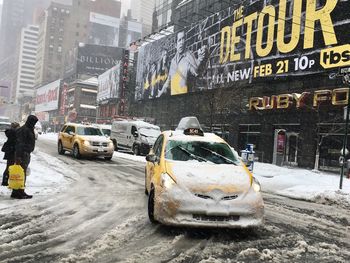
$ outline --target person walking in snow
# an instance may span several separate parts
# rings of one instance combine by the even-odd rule
[[[16,135],[16,130],[19,126],[20,125],[16,122],[12,122],[10,128],[9,128],[5,130],[5,134],[7,138],[7,140],[4,144],[1,150],[1,151],[5,153],[3,159],[7,161],[7,165],[5,171],[3,172],[3,176],[1,185],[4,186],[8,186],[9,171],[8,168],[15,163],[15,155]]]
[[[36,122],[37,124],[38,118],[33,115],[29,115],[25,123],[22,127],[18,128],[16,133],[17,139],[15,150],[16,163],[21,165],[24,171],[25,175],[25,180],[26,182],[27,171],[30,161],[30,155],[33,151],[35,147],[35,136],[34,129]],[[21,199],[28,199],[33,197],[25,193],[24,189],[20,189],[18,190],[13,190],[11,196],[12,198]]]

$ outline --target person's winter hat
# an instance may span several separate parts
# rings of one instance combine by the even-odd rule
[[[31,128],[34,128],[35,124],[37,123],[38,119],[35,115],[29,115],[25,124],[27,126]]]

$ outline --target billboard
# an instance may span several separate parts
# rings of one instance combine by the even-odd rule
[[[93,12],[90,12],[90,30],[88,38],[88,43],[91,44],[111,46],[118,46],[119,38],[119,34],[120,20],[121,19]]]
[[[59,93],[61,80],[57,80],[37,89],[36,91],[35,106],[35,112],[46,112],[58,109]]]
[[[350,11],[349,1],[326,0],[322,1],[310,0],[297,0],[293,1],[281,0],[269,1],[246,1],[240,6],[231,7],[207,18],[193,26],[145,45],[141,47],[139,52],[136,82],[136,99],[142,99],[155,98],[167,95],[177,95],[209,89],[224,87],[242,87],[248,84],[261,83],[267,80],[275,80],[298,77],[304,78],[309,75],[316,74],[328,74],[340,67],[350,66],[350,35],[347,33],[350,23],[347,15]]]
[[[121,60],[119,60],[117,64],[117,65],[110,69],[105,72],[98,77],[98,85],[97,102],[103,101],[105,100],[118,98],[119,96],[120,79],[121,73],[120,68],[121,70]]]
[[[124,49],[116,47],[102,46],[98,45],[84,44],[80,43],[78,48],[77,65],[77,69],[76,67],[77,74],[83,74],[96,76],[103,73],[114,66],[118,64],[122,57],[123,57]]]

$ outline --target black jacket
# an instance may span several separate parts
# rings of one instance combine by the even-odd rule
[[[5,130],[5,135],[6,135],[8,139],[7,140],[4,144],[1,150],[1,151],[5,152],[4,157],[4,159],[10,160],[8,159],[14,159],[16,142],[16,129],[12,128],[10,128]]]
[[[16,157],[23,157],[24,152],[25,153],[30,153],[34,150],[35,146],[35,140],[34,127],[36,123],[38,120],[36,116],[32,115],[29,115],[27,119],[26,124],[21,127],[17,129],[17,134],[16,132],[17,137],[16,150]]]

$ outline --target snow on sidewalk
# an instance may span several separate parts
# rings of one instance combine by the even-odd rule
[[[255,163],[254,171],[254,175],[259,181],[262,187],[262,191],[273,193],[293,198],[321,203],[329,203],[327,204],[337,203],[350,208],[350,179],[343,177],[343,185],[342,190],[339,190],[340,174],[321,172],[317,172],[310,170],[293,167],[294,168],[280,167],[275,165],[263,163]]]
[[[27,177],[26,188],[26,192],[35,196],[39,195],[43,196],[50,195],[61,192],[65,188],[69,185],[69,183],[77,178],[78,175],[70,169],[64,163],[53,157],[45,153],[38,151],[36,148],[31,155],[31,161],[29,166],[30,172],[29,176]],[[10,199],[11,190],[6,187],[2,186],[0,188],[0,210],[6,207],[10,207],[13,205],[12,202],[8,202]],[[6,167],[6,160],[3,160],[4,153],[0,151],[0,174],[1,178],[0,181],[2,181],[2,174]],[[0,139],[0,148],[5,141],[5,137],[3,135]]]

